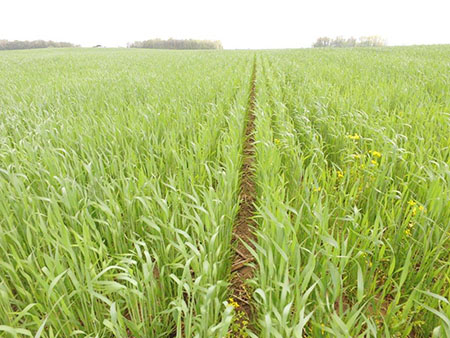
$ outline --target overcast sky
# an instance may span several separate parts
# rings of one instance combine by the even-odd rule
[[[154,38],[188,38],[221,40],[225,48],[288,48],[309,47],[320,36],[353,36],[380,35],[391,45],[450,43],[450,0],[297,0],[277,0],[273,1],[255,0],[187,0],[183,1],[167,0],[156,1],[148,0],[0,0],[0,39],[15,40],[29,40],[40,39],[71,42],[85,46],[101,44],[109,47],[124,46],[129,42]]]

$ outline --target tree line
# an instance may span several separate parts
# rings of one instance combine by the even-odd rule
[[[39,40],[29,41],[22,41],[16,40],[12,41],[4,40],[0,40],[0,50],[11,50],[24,49],[47,48],[54,48],[75,47],[79,47],[71,43],[65,42],[59,42]]]
[[[130,43],[126,46],[129,48],[139,48],[162,49],[178,49],[182,50],[207,49],[223,49],[222,43],[219,41],[203,40],[185,39],[187,40],[175,39],[171,38],[167,40],[157,39],[153,39],[142,41],[138,41]]]
[[[313,45],[314,48],[333,47],[341,48],[344,47],[376,47],[385,46],[386,42],[382,38],[378,36],[371,36],[356,38],[352,37],[346,38],[339,36],[335,38],[323,37],[318,38]]]

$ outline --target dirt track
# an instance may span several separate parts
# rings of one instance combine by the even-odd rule
[[[240,202],[239,211],[237,215],[233,229],[233,247],[235,251],[232,263],[232,288],[231,293],[234,300],[240,306],[236,309],[244,314],[239,320],[250,322],[252,317],[252,308],[250,304],[251,296],[247,289],[245,284],[246,280],[253,277],[254,272],[254,268],[248,265],[254,258],[244,244],[254,248],[252,243],[257,239],[252,230],[256,225],[253,219],[255,212],[256,189],[254,178],[254,131],[256,88],[256,58],[253,64],[253,71],[251,77],[251,85],[247,113],[247,120],[245,132],[245,138],[243,146],[243,164],[241,170],[240,195],[239,194]]]

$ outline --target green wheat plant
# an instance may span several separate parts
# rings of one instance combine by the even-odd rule
[[[1,53],[0,63],[0,332],[5,334],[49,337],[90,336],[94,337],[131,336],[162,337],[172,335],[191,337],[225,336],[233,315],[227,303],[230,260],[231,229],[238,205],[238,182],[241,159],[241,146],[252,58],[248,54],[110,50],[75,50],[60,50]]]
[[[67,49],[0,52],[0,337],[233,337],[444,337],[450,335],[450,46],[415,47],[253,51],[177,51],[109,49]],[[244,137],[249,111],[250,83],[254,64],[256,69],[254,113],[254,177],[256,185],[255,242],[251,250],[255,276],[246,282],[254,315],[242,325],[237,301],[231,300],[232,290],[233,227],[238,210]]]
[[[447,94],[450,88],[449,47],[432,47],[367,49],[357,50],[316,50],[264,52],[261,56],[256,132],[258,200],[258,244],[254,254],[258,263],[258,273],[253,282],[258,313],[259,337],[371,336],[402,337],[409,336],[449,336],[450,216],[450,100]]]

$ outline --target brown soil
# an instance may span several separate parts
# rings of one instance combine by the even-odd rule
[[[253,66],[253,72],[251,78],[251,85],[247,113],[247,122],[245,132],[245,138],[243,146],[243,164],[241,170],[240,193],[239,197],[240,201],[239,209],[233,229],[233,236],[232,243],[234,250],[231,272],[232,272],[231,285],[231,296],[238,305],[237,311],[240,311],[243,315],[237,318],[240,321],[250,321],[252,317],[252,308],[250,304],[251,296],[245,284],[247,280],[253,277],[254,273],[254,267],[247,265],[255,259],[245,245],[255,248],[252,242],[255,242],[256,237],[253,231],[256,224],[253,218],[255,211],[256,189],[254,177],[254,136],[255,102],[256,92],[255,88],[256,80],[256,59]]]

